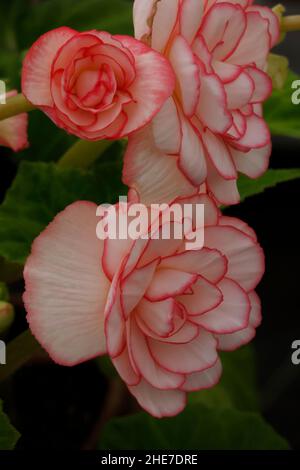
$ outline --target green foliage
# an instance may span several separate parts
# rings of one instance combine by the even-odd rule
[[[269,450],[289,449],[287,442],[276,433],[257,413],[241,411],[229,408],[210,408],[198,403],[188,406],[184,412],[173,418],[158,420],[144,413],[137,414],[129,417],[114,419],[105,427],[100,444],[101,449],[117,450],[144,450],[148,449],[189,450]]]
[[[240,176],[238,183],[238,185],[241,197],[241,201],[245,200],[248,197],[256,195],[264,191],[269,188],[273,187],[282,182],[286,182],[300,178],[300,171],[299,167],[294,169],[271,169],[267,171],[264,175],[259,178],[255,179],[251,179],[243,175]]]
[[[3,413],[2,408],[2,402],[0,399],[0,450],[12,450],[15,446],[20,436],[18,432],[10,423],[6,415]]]
[[[28,9],[26,16],[20,22],[20,28],[18,32],[18,36],[23,48],[29,47],[40,35],[49,30],[62,26],[68,26],[80,31],[84,31],[92,29],[105,30],[113,34],[132,34],[132,7],[130,3],[122,0],[47,0]]]
[[[93,201],[99,204],[104,202],[111,203],[120,195],[126,194],[126,190],[121,183],[120,166],[117,160],[113,162],[104,162],[97,172],[71,169],[62,169],[51,163],[37,163],[21,162],[15,181],[7,193],[5,200],[0,209],[0,256],[11,262],[23,263],[30,252],[30,247],[34,239],[60,211],[73,202],[79,200],[86,200]]]
[[[296,105],[292,103],[292,95],[295,90],[292,89],[292,84],[294,80],[299,80],[300,77],[290,71],[288,78],[283,88],[279,90],[274,90],[271,96],[264,106],[264,116],[270,127],[272,134],[291,137],[300,138],[300,104]]]

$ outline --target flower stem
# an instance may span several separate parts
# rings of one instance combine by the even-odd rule
[[[6,354],[6,365],[2,365],[0,368],[0,382],[5,380],[13,374],[21,367],[27,363],[31,358],[37,354],[45,354],[38,342],[34,338],[29,329],[28,329],[8,344]]]
[[[97,142],[82,140],[78,140],[60,159],[57,164],[62,168],[87,168],[93,164],[98,158],[98,157],[104,153],[106,149],[110,147],[113,143],[113,141],[104,140],[96,141]]]
[[[282,18],[281,23],[281,31],[284,32],[300,31],[300,15],[295,15],[291,16],[286,16]]]
[[[22,113],[31,111],[35,109],[36,109],[22,94],[18,94],[18,95],[8,99],[6,103],[7,104],[0,104],[0,121],[14,116]]]

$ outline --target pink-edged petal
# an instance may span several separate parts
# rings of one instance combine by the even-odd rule
[[[230,82],[225,85],[225,89],[227,97],[227,104],[230,109],[239,109],[243,107],[248,104],[252,97],[255,90],[255,84],[253,79],[251,75],[245,72],[241,72],[236,79]]]
[[[260,324],[262,319],[261,312],[261,303],[259,298],[254,291],[249,294],[249,298],[251,303],[251,307],[250,318],[248,327],[240,331],[231,334],[221,335],[218,336],[218,349],[224,351],[231,351],[235,350],[248,343],[255,337],[256,333],[256,329]]]
[[[197,275],[165,268],[163,269],[158,269],[155,274],[153,278],[151,283],[148,288],[145,295],[148,300],[153,301],[158,301],[162,300],[179,295],[183,294],[191,285],[193,285],[197,278]]]
[[[190,44],[192,43],[198,30],[199,30],[204,10],[205,0],[184,0],[181,5],[179,22],[180,20],[180,33],[186,40]]]
[[[173,98],[169,98],[165,103],[160,111],[154,118],[152,122],[152,127],[154,140],[156,145],[161,151],[172,155],[179,154],[180,147],[181,143],[181,126],[177,109],[175,102]]]
[[[251,78],[254,84],[254,91],[250,101],[253,103],[259,103],[263,102],[271,95],[272,91],[272,81],[270,77],[264,72],[254,67],[247,68],[247,73]]]
[[[202,136],[203,140],[205,146],[210,159],[213,164],[218,172],[223,178],[228,179],[237,179],[237,174],[233,160],[227,146],[222,138],[217,136],[208,129],[206,129]]]
[[[143,299],[139,304],[136,311],[136,320],[139,326],[142,321],[148,329],[153,331],[157,335],[163,337],[168,336],[172,331],[174,327],[173,321],[175,302],[173,299],[168,299],[161,301],[148,301],[147,299]]]
[[[52,106],[53,102],[50,91],[51,71],[52,64],[59,49],[78,32],[67,27],[60,27],[44,34],[32,45],[23,62],[22,75],[22,92],[30,102],[37,106]]]
[[[151,386],[151,385],[144,380],[143,380],[136,386],[130,386],[129,388],[130,392],[134,395],[141,407],[147,411],[148,413],[157,418],[170,417],[179,414],[186,407],[186,393],[178,390],[160,390]]]
[[[141,263],[139,264],[140,261],[142,256],[148,247],[149,241],[147,238],[138,238],[138,239],[134,241],[132,248],[124,266],[123,277],[124,278],[127,276],[137,267],[145,266],[150,263]],[[153,262],[154,258],[150,260]]]
[[[201,275],[207,279],[210,283],[217,283],[225,276],[227,269],[227,261],[225,257],[221,255],[219,251],[206,248],[201,249],[203,250],[189,252],[185,252],[172,256],[163,259],[161,263],[161,267],[171,269],[176,269],[187,272]]]
[[[249,297],[245,291],[234,281],[224,278],[218,285],[218,287],[221,291],[223,299],[216,308],[194,319],[195,322],[207,330],[215,334],[221,334],[232,333],[243,329],[248,326],[251,306],[250,305]]]
[[[264,262],[264,256],[262,248],[250,237],[236,228],[231,226],[220,226],[216,227],[207,227],[205,234],[205,246],[217,249],[225,255],[228,261],[228,270],[226,276],[235,281],[248,292],[254,289],[260,281],[264,272],[265,267]]]
[[[158,332],[154,332],[154,328],[149,328],[149,326],[141,319],[139,315],[135,317],[138,325],[141,330],[146,337],[155,339],[159,341],[163,339],[164,342],[171,343],[176,343],[183,344],[188,343],[193,340],[198,336],[199,332],[199,326],[185,319],[184,317],[176,315],[178,312],[182,313],[182,307],[175,301],[172,321],[172,326],[173,330],[167,335],[158,334]],[[163,327],[161,325],[160,329]]]
[[[184,175],[179,169],[177,165],[177,159],[173,156],[169,156],[159,150],[155,143],[150,125],[129,137],[128,145],[125,157],[123,171],[123,182],[136,191],[139,195],[140,201],[146,204],[157,203],[166,203],[171,201],[181,195],[188,195],[196,192],[196,188],[186,179]]]
[[[209,128],[213,132],[224,134],[230,127],[232,123],[232,118],[227,108],[227,103],[225,90],[221,81],[217,76],[212,74],[208,75],[201,74],[201,79],[200,94],[197,109],[197,115],[203,124]]]
[[[156,259],[160,259],[164,257],[172,255],[176,253],[182,245],[182,237],[177,239],[176,237],[170,236],[170,234],[178,232],[182,233],[182,225],[181,221],[177,222],[172,222],[170,223],[167,221],[158,228],[154,227],[149,242],[146,247],[141,256],[138,265],[139,267],[146,265],[152,261]]]
[[[129,386],[133,386],[138,384],[141,380],[141,376],[135,372],[131,364],[129,356],[127,347],[125,347],[122,353],[118,356],[113,359],[112,360],[114,366],[121,377],[126,383]]]
[[[132,356],[137,369],[146,380],[154,387],[156,387],[162,390],[167,389],[175,389],[180,387],[184,381],[184,377],[180,374],[174,373],[162,368],[160,364],[156,362],[151,353],[146,339],[137,324],[135,319],[133,318],[130,323],[130,347],[132,352]]]
[[[152,280],[158,261],[154,261],[148,265],[138,269],[134,269],[121,283],[121,292],[122,300],[123,312],[126,318],[127,318],[140,301]]]
[[[215,60],[212,62],[212,66],[214,71],[222,81],[224,84],[230,82],[234,80],[238,77],[241,72],[241,68],[239,66],[235,65],[225,62]]]
[[[169,54],[169,59],[172,65],[177,78],[177,86],[184,112],[187,116],[191,117],[194,113],[198,102],[200,85],[199,69],[195,59],[195,57],[187,41],[181,36],[176,36],[172,44]]]
[[[135,67],[136,77],[128,90],[133,98],[133,102],[123,106],[124,111],[128,117],[128,121],[124,127],[119,137],[125,136],[150,122],[152,118],[156,115],[168,98],[172,95],[175,85],[175,78],[174,73],[167,59],[140,42],[128,36],[117,36],[117,39],[132,52],[135,58]]]
[[[211,54],[208,49],[204,39],[202,35],[198,35],[193,42],[192,46],[192,50],[194,54],[198,60],[198,65],[201,69],[203,72],[203,66],[206,73],[211,73],[213,72],[212,63],[212,58]]]
[[[238,145],[240,147],[249,149],[266,147],[266,145],[270,144],[271,138],[269,129],[265,121],[259,116],[254,114],[246,118],[246,130],[244,135],[240,139],[235,142],[235,145]]]
[[[263,174],[268,169],[272,148],[271,143],[264,147],[257,149],[250,150],[249,152],[245,153],[231,147],[230,150],[237,169],[240,172],[246,175],[251,178],[257,178]]]
[[[270,46],[272,47],[276,45],[279,41],[280,37],[280,26],[278,16],[273,12],[271,8],[266,7],[258,5],[252,5],[248,7],[247,11],[252,11],[257,12],[264,18],[268,20],[269,24],[269,33],[271,37],[271,42]]]
[[[0,145],[5,146],[11,148],[15,152],[21,151],[29,146],[28,138],[27,134],[28,120],[28,115],[25,113],[0,121]]]
[[[238,189],[236,180],[226,180],[220,175],[211,162],[207,161],[208,169],[207,182],[207,186],[209,191],[220,204],[231,205],[240,203],[240,197]]]
[[[125,258],[120,265],[118,270],[115,275],[111,284],[105,307],[104,314],[105,322],[104,326],[107,346],[107,351],[111,358],[114,358],[120,355],[126,346],[126,337],[125,318],[121,301],[120,282],[126,260]]]
[[[182,140],[179,158],[179,167],[189,181],[195,186],[200,186],[205,180],[207,172],[204,147],[200,136],[186,117],[181,115]]]
[[[223,300],[223,296],[219,286],[216,286],[203,278],[199,278],[195,284],[192,288],[192,294],[183,295],[177,298],[177,299],[185,308],[189,316],[193,317],[198,315],[201,315],[215,308],[220,305]],[[193,322],[193,318],[189,319]]]
[[[252,3],[254,1],[252,0],[230,0],[230,3],[239,5],[244,8],[248,6],[248,4]],[[206,11],[208,11],[214,4],[221,3],[226,3],[225,0],[206,0]]]
[[[268,20],[262,18],[262,16],[257,12],[250,12],[246,12],[246,19],[247,25],[246,30],[237,47],[228,59],[230,63],[242,66],[254,63],[259,68],[264,68],[270,48],[270,37],[268,29],[269,25]]]
[[[153,18],[156,10],[156,5],[158,2],[158,0],[135,0],[133,7],[133,18],[135,34],[135,37],[140,40],[144,41],[148,43],[151,35]]]
[[[132,241],[129,237],[125,240],[109,238],[105,239],[105,246],[103,260],[102,259],[103,268],[106,274],[109,279],[113,279],[113,278],[125,256],[127,256],[133,244],[133,239]]]
[[[170,37],[175,26],[177,22],[178,15],[178,11],[180,0],[161,0],[156,2],[156,10],[155,14],[153,18],[152,30],[151,45],[154,49],[160,52],[163,52],[167,45]]]
[[[76,202],[61,212],[33,243],[32,252],[26,263],[24,274],[26,289],[24,296],[24,302],[28,313],[27,318],[31,331],[53,359],[60,364],[71,366],[105,353],[106,349],[106,342],[104,332],[104,311],[110,283],[101,268],[101,258],[103,250],[103,244],[96,236],[96,204],[84,202]]]
[[[219,225],[226,226],[231,226],[236,228],[242,232],[249,236],[255,241],[257,241],[257,237],[255,231],[247,224],[243,221],[237,218],[233,217],[225,216],[223,216],[219,218]]]
[[[189,321],[185,321],[182,327],[172,335],[171,335],[163,340],[168,343],[183,344],[189,343],[189,342],[194,340],[199,334],[199,327],[193,323]],[[157,338],[155,339],[159,339],[161,338]]]
[[[217,60],[225,59],[236,47],[244,32],[246,27],[246,19],[244,11],[240,6],[221,2],[212,7],[206,15],[201,26],[200,32],[203,36],[209,49]]]
[[[230,138],[235,143],[245,135],[247,128],[247,123],[246,119],[248,116],[243,114],[238,110],[232,110],[231,113],[233,121],[231,128],[228,130],[227,135],[228,142],[230,143]]]
[[[207,369],[202,372],[198,372],[188,375],[185,382],[181,388],[181,390],[188,392],[211,388],[216,385],[219,381],[221,377],[222,373],[222,365],[220,359],[218,359],[215,365]]]
[[[189,197],[178,198],[174,203],[176,204],[180,204],[184,210],[184,206],[188,204],[196,207],[199,205],[204,205],[204,226],[213,225],[217,225],[220,214],[219,210],[212,198],[211,198],[206,194],[197,194],[197,195]],[[197,227],[195,222],[196,218],[196,213],[193,213],[193,227]]]
[[[135,242],[128,235],[128,229],[127,225],[128,221],[127,216],[128,205],[122,203],[117,206],[109,206],[107,209],[103,207],[97,210],[97,216],[100,217],[99,224],[99,229],[106,232],[106,225],[109,226],[109,224],[116,227],[116,232],[113,237],[108,235],[104,242],[104,253],[102,261],[103,268],[108,278],[112,280],[119,269],[121,264],[133,248]]]
[[[186,344],[182,344],[168,343],[151,339],[149,339],[149,347],[155,360],[164,368],[178,374],[185,374],[202,371],[214,365],[218,358],[216,350],[217,342],[213,335],[203,330],[201,330],[197,338]]]

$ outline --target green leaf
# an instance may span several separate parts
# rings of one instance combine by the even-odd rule
[[[292,89],[292,84],[294,80],[299,80],[300,77],[292,72],[290,72],[287,80],[283,88],[279,90],[274,90],[271,96],[264,106],[264,116],[270,128],[271,132],[275,135],[279,135],[291,137],[300,138],[300,104],[296,105],[292,103],[292,94],[296,91]]]
[[[12,450],[15,446],[20,436],[18,432],[10,423],[6,415],[3,413],[2,408],[2,402],[0,399],[0,450]]]
[[[255,179],[251,179],[243,175],[241,175],[238,181],[238,185],[241,198],[241,201],[245,200],[248,197],[253,196],[262,192],[267,189],[275,186],[280,183],[286,182],[300,178],[300,169],[297,168],[293,169],[272,169],[267,171],[262,177]]]
[[[100,444],[101,449],[117,450],[144,450],[148,449],[189,450],[270,450],[289,449],[288,443],[273,430],[270,425],[266,423],[262,417],[256,413],[250,412],[243,412],[238,410],[217,408],[213,409],[200,404],[194,404],[187,407],[185,411],[176,417],[160,420],[155,419],[144,413],[121,418],[114,419],[105,426]]]
[[[133,25],[132,18],[132,5],[129,1],[119,0],[48,0],[32,5],[29,9],[27,5],[26,14],[24,18],[20,18],[17,31],[19,43],[23,49],[30,47],[33,42],[42,34],[52,29],[62,26],[67,26],[82,31],[86,31],[91,29],[104,30],[114,34],[132,34]]]
[[[62,169],[51,163],[36,162],[38,163],[22,162],[17,175],[11,187],[8,191],[4,202],[0,207],[0,254],[6,261],[22,264],[30,252],[31,245],[35,237],[43,230],[56,214],[75,201],[80,200],[88,200],[97,203],[115,203],[119,195],[126,195],[127,191],[121,182],[121,164],[118,160],[111,162],[105,162],[98,166],[98,172],[69,169]]]
[[[190,393],[189,400],[190,403],[201,403],[210,407],[233,407],[242,410],[255,411],[259,409],[259,399],[256,386],[255,355],[253,348],[249,345],[236,351],[223,353],[220,355],[223,367],[223,373],[220,383],[211,389]]]

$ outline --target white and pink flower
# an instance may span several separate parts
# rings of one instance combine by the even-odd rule
[[[253,0],[134,0],[134,21],[136,37],[169,59],[177,78],[175,93],[166,102],[160,112],[148,126],[130,136],[123,174],[124,182],[139,193],[142,202],[169,201],[179,196],[197,193],[203,182],[219,203],[232,204],[240,202],[237,184],[238,172],[243,173],[252,178],[258,177],[267,169],[271,150],[270,132],[262,116],[262,104],[270,94],[272,89],[271,79],[265,73],[269,51],[279,39],[279,23],[275,14],[269,8],[253,5]]]
[[[22,90],[27,99],[34,105],[42,109],[58,126],[85,140],[119,139],[148,124],[174,90],[175,82],[174,74],[168,62],[164,57],[141,42],[128,36],[113,36],[106,32],[90,31],[80,33],[67,27],[62,27],[44,34],[33,44],[24,60],[22,75]]]
[[[222,216],[214,202],[205,194],[189,199],[181,199],[181,203],[205,203],[205,244],[201,250],[187,251],[184,240],[169,239],[99,240],[96,236],[97,217],[95,204],[87,202],[74,203],[61,212],[35,241],[24,271],[26,286],[24,297],[28,321],[32,332],[54,361],[63,365],[71,366],[106,353],[110,356],[118,372],[142,407],[156,417],[173,416],[185,408],[187,392],[211,387],[217,383],[221,375],[222,367],[218,354],[219,350],[234,350],[252,339],[261,320],[260,302],[254,290],[264,273],[264,256],[252,229],[238,219]]]
[[[13,151],[17,152],[27,148],[29,144],[28,141],[27,129],[28,127],[28,117],[27,113],[22,113],[22,114],[0,121],[0,145],[11,148]],[[11,98],[17,95],[17,90],[13,90],[5,94],[7,99]]]

